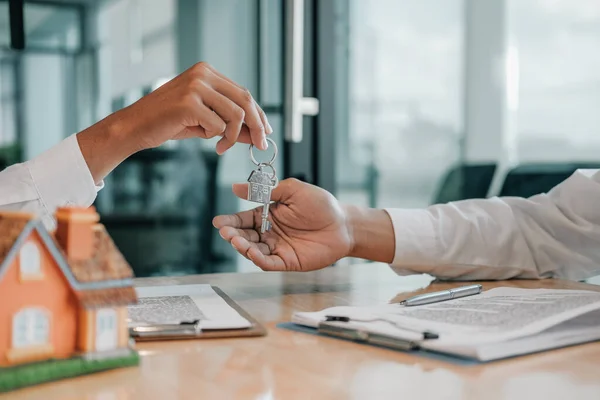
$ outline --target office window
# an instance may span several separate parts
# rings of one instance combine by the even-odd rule
[[[439,1],[354,0],[350,2],[349,45],[349,129],[336,132],[338,155],[337,175],[338,183],[337,193],[342,201],[378,207],[421,207],[429,204],[443,174],[459,160],[463,116],[462,79],[463,35],[463,4],[461,0]]]
[[[520,161],[597,161],[600,144],[600,114],[598,110],[600,103],[600,1],[593,0],[510,0],[508,4],[509,38],[518,59],[519,73],[519,97],[516,118],[516,129],[518,137],[518,154]]]
[[[0,170],[1,170],[14,163],[19,161],[20,155],[20,150],[17,139],[17,106],[18,102],[17,95],[17,90],[15,82],[16,78],[16,66],[14,58],[8,55],[0,57]]]
[[[49,4],[42,4],[25,2],[24,7],[24,27],[27,50],[42,50],[47,51],[58,50],[71,51],[78,50],[81,45],[80,12],[78,8],[67,5]],[[0,47],[6,47],[10,46],[10,27],[8,23],[9,10],[8,1],[0,3],[0,15],[7,19],[0,28]]]

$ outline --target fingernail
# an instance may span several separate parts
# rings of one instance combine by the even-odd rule
[[[238,249],[234,244],[232,241],[231,244],[234,250],[235,249],[237,252],[238,250]]]
[[[273,133],[273,129],[268,121],[266,121],[267,126],[266,129],[267,134],[269,134]]]
[[[267,150],[268,148],[268,144],[266,138],[263,138],[262,140],[262,144],[263,150]]]

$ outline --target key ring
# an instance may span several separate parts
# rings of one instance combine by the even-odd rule
[[[276,170],[274,166],[272,164],[262,162],[264,163],[261,163],[257,164],[259,168],[259,170],[264,167],[269,167],[272,169],[273,173],[273,178],[275,181],[273,188],[277,186],[279,181],[277,176],[276,175]]]
[[[254,164],[260,167],[261,165],[262,164],[270,166],[272,167],[275,174],[275,172],[274,168],[271,165],[274,161],[278,153],[278,149],[276,144],[272,139],[268,138],[265,139],[272,144],[274,149],[274,153],[271,159],[268,163],[259,163],[255,158],[252,150],[254,146],[253,144],[250,144],[249,150],[251,159]]]

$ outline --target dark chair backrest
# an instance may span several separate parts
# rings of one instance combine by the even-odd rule
[[[473,198],[485,198],[489,190],[496,168],[496,164],[492,163],[488,164],[474,164],[468,165],[462,164],[452,167],[444,176],[433,199],[433,204],[444,203]]]
[[[528,163],[516,167],[509,171],[505,178],[499,196],[506,196],[528,197],[542,193],[546,193],[569,177],[578,169],[600,169],[600,163]]]

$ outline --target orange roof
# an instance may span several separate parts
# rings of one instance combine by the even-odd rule
[[[108,234],[104,226],[100,224],[97,224],[93,227],[94,231],[93,256],[86,260],[74,260],[66,258],[76,279],[80,282],[92,282],[110,280],[130,279],[133,278],[133,272],[131,268]]]
[[[77,297],[83,306],[88,308],[127,305],[128,304],[133,304],[137,302],[137,297],[135,289],[132,287],[123,287],[121,288],[113,288],[94,290],[89,290],[76,292]]]
[[[0,212],[0,266],[18,238],[32,218],[30,214],[16,213]]]

